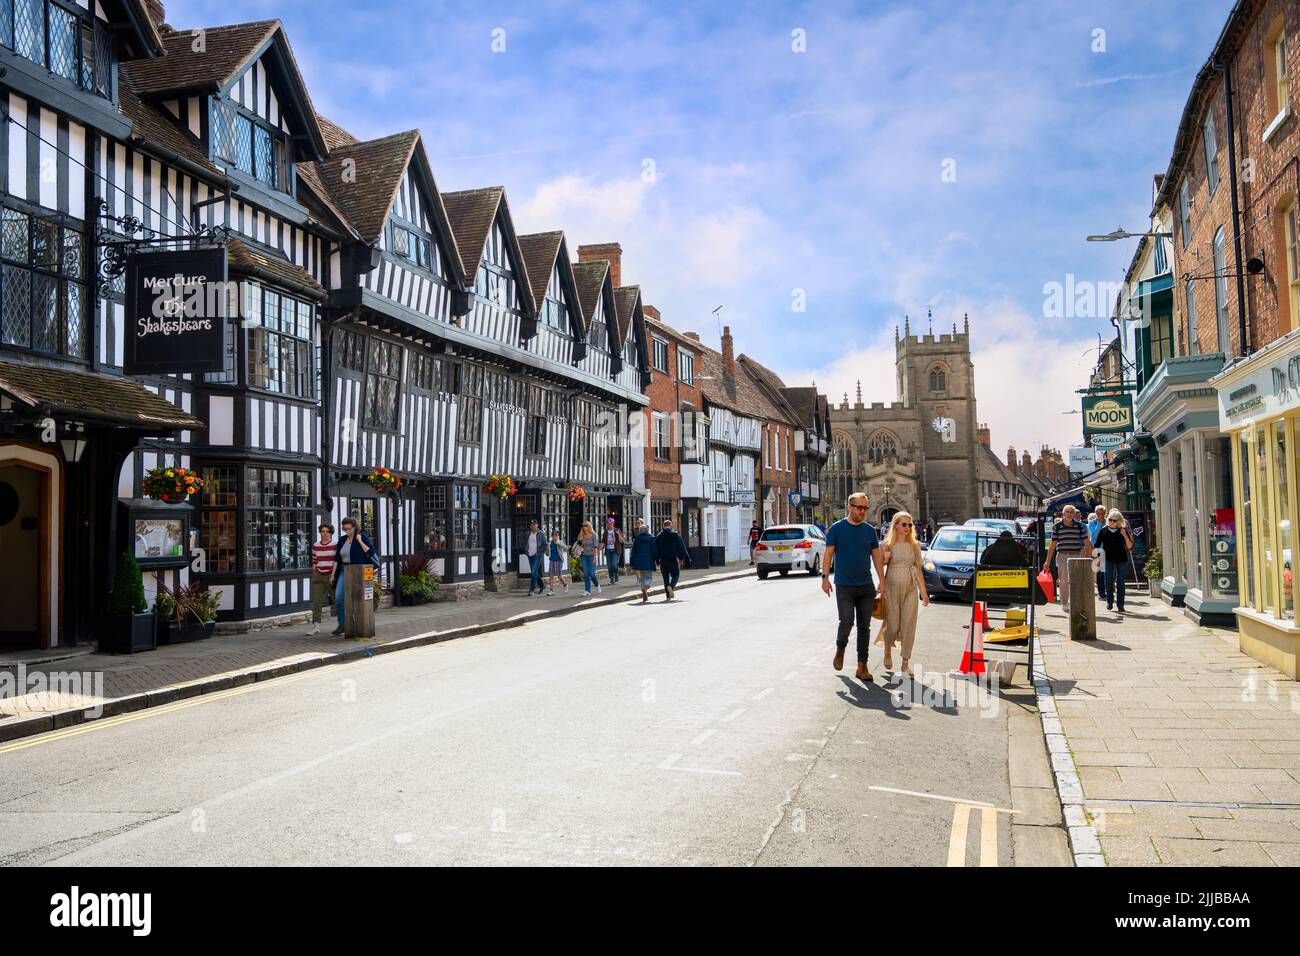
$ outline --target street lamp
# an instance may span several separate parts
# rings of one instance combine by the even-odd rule
[[[84,425],[79,424],[75,426],[69,426],[66,436],[59,441],[64,453],[65,461],[70,464],[77,464],[83,455],[87,442],[85,435]]]
[[[1144,238],[1148,237],[1173,239],[1172,232],[1153,231],[1142,233],[1132,233],[1120,227],[1109,234],[1091,235],[1086,236],[1087,241],[1100,242],[1111,242],[1131,238]]]

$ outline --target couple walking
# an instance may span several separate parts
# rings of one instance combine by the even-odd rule
[[[683,539],[673,528],[671,519],[664,519],[660,533],[653,536],[642,518],[636,521],[630,557],[630,565],[636,575],[642,598],[641,603],[648,603],[648,592],[653,582],[653,575],[656,568],[660,571],[665,590],[665,602],[673,600],[683,561],[689,563],[689,557]]]
[[[876,579],[882,581],[884,664],[887,671],[894,671],[893,652],[895,644],[901,645],[902,671],[911,676],[910,660],[914,645],[919,604],[930,604],[921,569],[921,550],[915,535],[914,519],[904,511],[894,515],[882,546],[876,530],[867,520],[868,495],[859,491],[848,498],[848,516],[835,522],[827,532],[822,575],[822,591],[829,597],[833,593],[829,569],[833,569],[835,595],[839,619],[833,667],[842,669],[850,632],[857,627],[857,678],[867,682],[875,680],[868,667],[871,623],[877,592],[871,569],[874,565]]]

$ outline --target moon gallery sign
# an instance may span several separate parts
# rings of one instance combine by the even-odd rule
[[[1082,401],[1083,431],[1085,435],[1130,432],[1134,430],[1134,419],[1132,395],[1127,393],[1113,395],[1103,395],[1085,396]]]
[[[154,374],[220,372],[225,366],[225,334],[227,317],[233,314],[227,299],[232,293],[227,280],[227,253],[224,247],[174,251],[132,252],[128,258],[126,272],[126,315],[124,369],[127,374]]]

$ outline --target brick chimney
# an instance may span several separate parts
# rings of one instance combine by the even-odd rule
[[[733,339],[728,326],[724,326],[721,338],[721,347],[723,359],[724,371],[727,376],[734,379],[735,375],[735,364]]]
[[[601,260],[607,260],[610,265],[611,279],[613,288],[621,288],[621,245],[617,242],[599,244],[583,245],[578,247],[579,262],[585,263]]]
[[[1017,459],[1014,447],[1009,447],[1007,453],[1006,464],[1009,471],[1014,475],[1018,473]]]
[[[700,333],[691,331],[687,331],[682,333],[685,337],[689,338],[698,342],[700,341]]]
[[[986,423],[979,423],[977,427],[976,437],[979,442],[987,446],[991,444],[991,438],[990,431]]]
[[[1031,454],[1027,451],[1025,451],[1022,456],[1021,463],[1021,469],[1033,473],[1033,463]]]
[[[661,312],[653,305],[643,304],[643,314],[647,317],[659,322],[662,322]]]
[[[144,0],[144,6],[155,26],[160,32],[164,32],[166,15],[164,3],[159,0]]]

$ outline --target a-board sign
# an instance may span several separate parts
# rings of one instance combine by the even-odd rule
[[[976,571],[976,587],[981,590],[990,589],[1012,589],[1029,590],[1029,569],[989,569]]]

